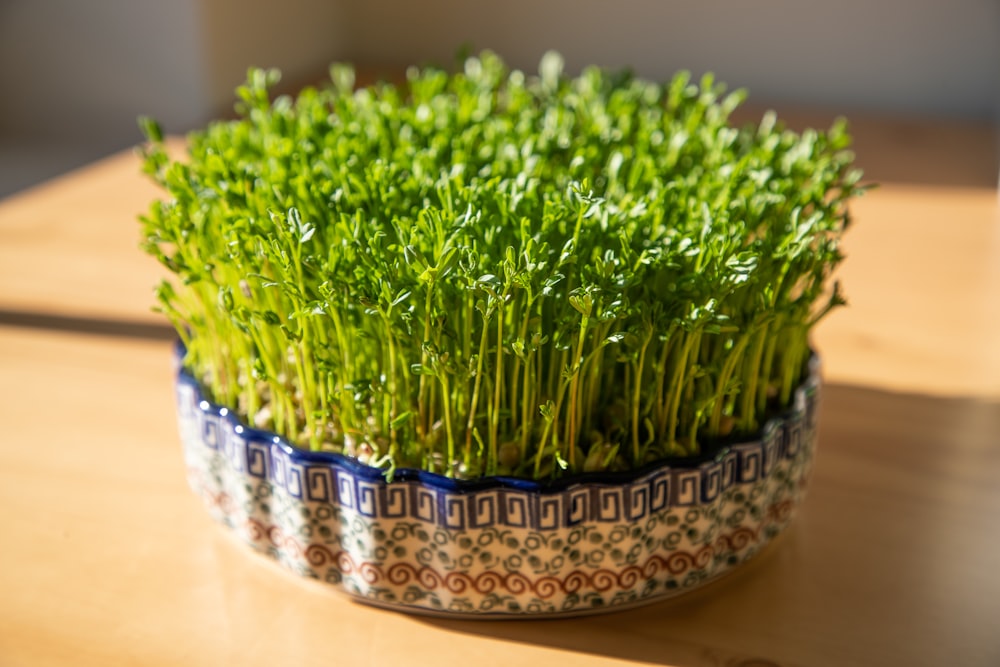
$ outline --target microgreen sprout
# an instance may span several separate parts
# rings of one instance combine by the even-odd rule
[[[414,467],[462,478],[504,474],[545,480],[575,472],[630,469],[664,457],[696,454],[707,443],[753,434],[769,415],[787,406],[808,365],[810,328],[843,298],[829,276],[842,258],[838,243],[848,222],[846,202],[861,191],[844,124],[794,134],[768,114],[757,124],[734,128],[728,116],[744,97],[705,77],[695,83],[683,72],[664,85],[591,67],[570,78],[555,53],[544,57],[538,77],[511,70],[494,54],[482,53],[453,75],[434,68],[409,70],[405,85],[380,84],[355,90],[352,69],[335,65],[329,86],[271,99],[277,72],[253,70],[239,92],[239,117],[190,134],[188,159],[169,159],[156,123],[145,119],[144,169],[170,194],[143,217],[144,247],[177,276],[158,288],[159,303],[187,347],[185,362],[215,400],[236,409],[253,426],[272,429],[303,448],[344,453],[391,473],[398,467]]]

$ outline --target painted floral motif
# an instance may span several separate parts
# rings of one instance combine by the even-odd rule
[[[271,434],[244,427],[226,410],[204,401],[194,380],[181,371],[178,384],[179,420],[190,484],[204,500],[212,516],[296,574],[322,580],[366,601],[414,611],[503,616],[578,613],[640,603],[687,591],[713,579],[752,557],[790,522],[803,495],[815,445],[818,381],[816,372],[797,393],[793,412],[766,425],[760,440],[728,447],[709,459],[622,475],[589,478],[584,482],[549,485],[523,481],[470,484],[410,471],[386,485],[379,472],[338,456],[297,451]]]

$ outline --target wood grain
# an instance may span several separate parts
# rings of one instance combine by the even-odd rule
[[[1000,208],[995,190],[886,184],[859,200],[854,207],[856,222],[845,239],[847,259],[838,273],[851,306],[831,314],[817,329],[816,344],[823,353],[829,379],[941,395],[967,394],[1000,397],[1000,258]]]
[[[0,310],[51,314],[145,322],[161,322],[161,317],[151,311],[153,304],[152,289],[165,275],[157,263],[139,250],[140,230],[138,218],[161,193],[156,186],[141,174],[139,158],[130,150],[101,160],[90,166],[0,201]],[[171,145],[175,153],[183,151],[181,142],[175,141]]]

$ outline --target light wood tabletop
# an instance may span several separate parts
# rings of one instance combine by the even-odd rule
[[[317,583],[299,579],[243,546],[211,520],[186,485],[174,414],[170,331],[149,306],[161,270],[138,250],[138,215],[159,192],[140,175],[137,158],[126,152],[0,202],[0,411],[4,425],[0,455],[0,665],[367,665],[745,665],[1000,665],[1000,221],[996,132],[988,126],[870,117],[855,122],[859,163],[880,186],[856,203],[841,278],[852,305],[823,322],[814,341],[824,358],[825,379],[818,455],[806,502],[792,527],[766,552],[736,573],[684,597],[609,615],[553,621],[457,621],[412,616],[362,606]],[[794,122],[826,124],[831,114],[792,112]]]

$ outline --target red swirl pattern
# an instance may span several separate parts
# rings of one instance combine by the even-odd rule
[[[267,533],[266,527],[258,521],[250,519],[248,519],[245,525],[246,532],[249,539],[255,542],[262,540]]]
[[[304,548],[290,536],[285,535],[277,526],[264,527],[255,519],[247,519],[248,534],[266,535],[273,546],[309,563],[313,567],[333,566],[343,575],[356,574],[370,586],[385,581],[397,587],[416,583],[428,591],[445,590],[453,594],[462,594],[471,590],[478,594],[500,593],[518,595],[530,592],[542,600],[557,596],[592,591],[602,593],[614,589],[632,589],[664,572],[678,577],[691,570],[706,568],[715,555],[743,547],[758,538],[755,532],[743,527],[728,535],[721,535],[713,545],[707,545],[694,552],[675,551],[663,556],[654,554],[640,565],[630,565],[618,571],[602,568],[593,571],[573,570],[562,577],[547,575],[534,580],[518,572],[501,573],[489,570],[475,575],[458,571],[441,573],[427,565],[418,567],[404,562],[394,563],[385,570],[380,564],[368,561],[356,562],[348,552],[342,550],[335,552],[322,544],[311,544]]]
[[[338,555],[324,545],[313,543],[308,546],[304,551],[304,555],[309,564],[314,567],[322,567],[330,563],[337,563],[340,570]]]
[[[768,517],[773,521],[777,523],[783,523],[790,520],[796,503],[791,499],[784,500],[770,505],[767,510]]]
[[[494,591],[499,587],[504,588],[504,576],[496,572],[484,572],[481,576],[477,590],[482,593],[489,593]],[[452,591],[455,592],[462,592],[465,590],[466,582],[462,581],[462,591]]]
[[[660,565],[657,561],[650,559],[642,566],[641,580],[652,580],[660,571]]]
[[[286,534],[279,525],[268,525],[248,516],[243,523],[244,534],[252,542],[266,541],[293,560],[304,561],[314,568],[334,567],[342,576],[355,575],[372,587],[383,582],[399,587],[415,583],[428,592],[443,590],[456,595],[472,592],[483,595],[496,593],[519,596],[529,592],[542,601],[561,595],[603,593],[613,590],[630,590],[665,573],[675,577],[707,568],[716,556],[738,552],[760,541],[763,532],[742,526],[719,536],[712,542],[694,551],[677,550],[664,554],[652,554],[643,562],[630,564],[620,569],[574,569],[561,576],[547,575],[532,579],[520,572],[485,571],[475,574],[460,571],[440,572],[429,565],[415,565],[405,562],[396,562],[386,568],[381,563],[365,560],[357,563],[348,551],[336,550],[319,543],[302,544],[292,535]],[[780,523],[788,520],[795,507],[791,499],[770,505],[765,512],[769,523]],[[211,504],[227,513],[233,513],[235,502],[225,493],[211,494],[202,486],[203,497]]]
[[[395,563],[388,568],[387,573],[387,578],[390,583],[394,585],[402,585],[409,582],[414,575],[415,569],[413,566],[407,563]]]
[[[588,587],[594,587],[594,578],[589,576],[578,570],[569,573],[563,581],[561,587],[564,593],[574,593]]]
[[[504,582],[508,591],[509,592],[514,595],[519,595],[529,590],[533,590],[532,582],[524,575],[514,572],[516,573],[509,573]]]
[[[336,553],[336,566],[339,572],[345,575],[353,573],[354,569],[354,565],[353,560],[347,552],[341,551]]]
[[[601,592],[609,590],[617,583],[619,577],[612,571],[605,569],[595,571],[592,575],[590,583],[596,591]]]
[[[369,562],[362,562],[357,569],[359,574],[364,581],[370,585],[372,585],[379,582],[384,576],[381,569],[377,564]]]
[[[444,588],[454,594],[464,594],[472,583],[472,578],[467,574],[460,572],[449,572],[444,575],[443,580]],[[487,571],[483,573],[478,577],[474,588],[479,592],[491,592],[496,588],[494,578],[501,576],[496,573]]]
[[[561,591],[567,592],[564,586],[563,581],[556,577],[549,575],[541,578],[536,581],[534,585],[530,585],[530,590],[537,596],[542,599],[546,599],[552,597]]]
[[[743,549],[747,546],[759,540],[759,532],[746,527],[740,527],[728,534],[723,534],[718,537],[715,544],[715,551],[719,553],[731,552],[737,552]]]

